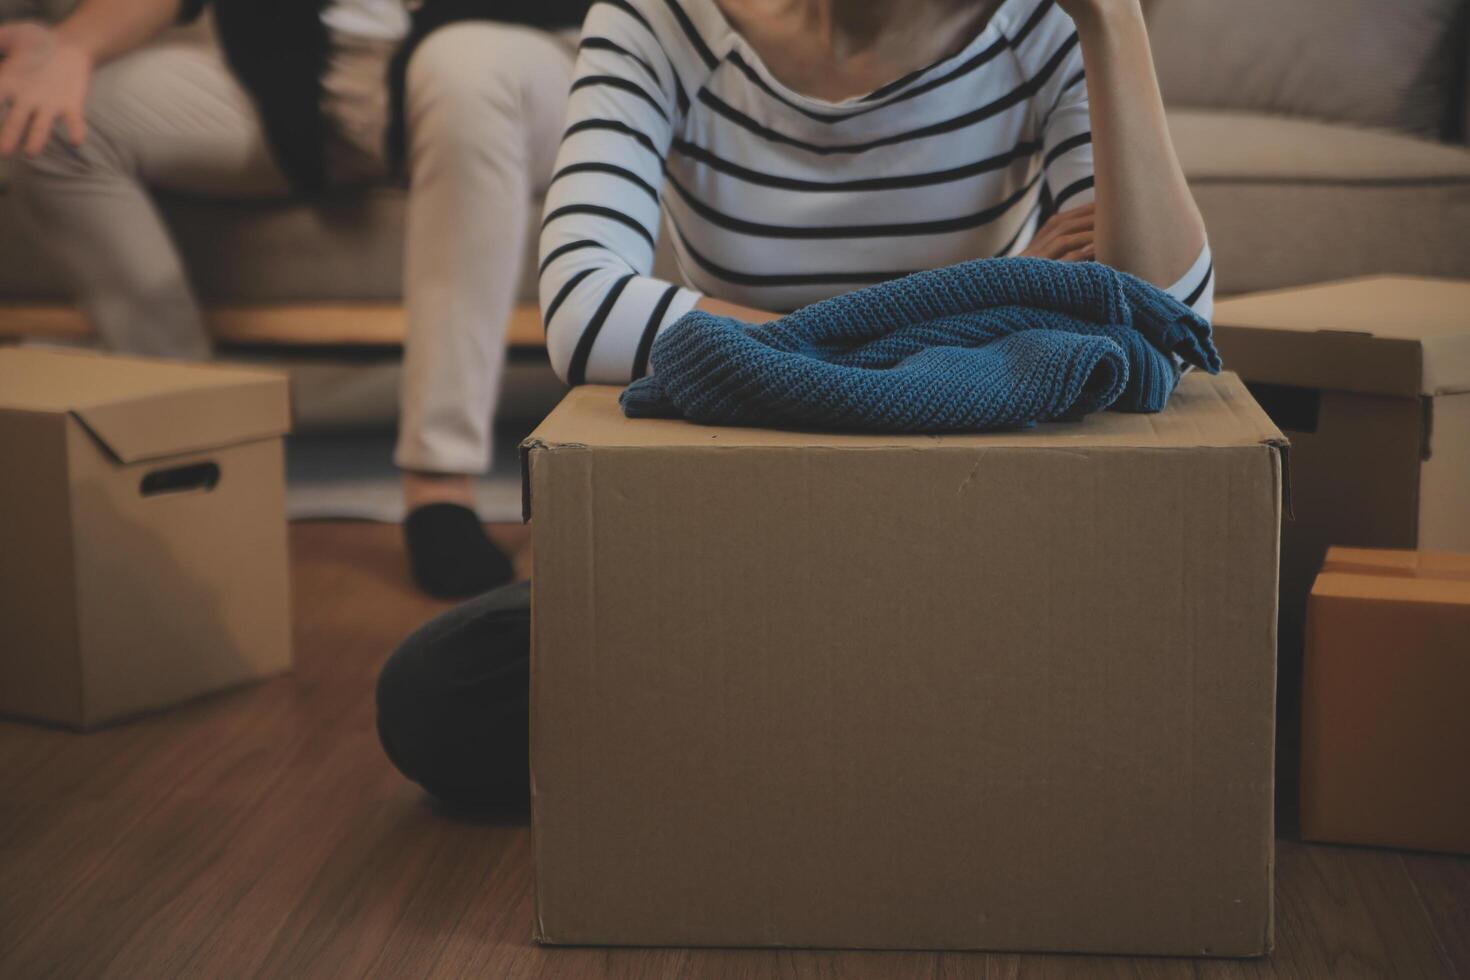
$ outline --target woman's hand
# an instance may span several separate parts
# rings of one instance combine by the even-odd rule
[[[80,146],[86,135],[84,108],[93,68],[92,54],[44,23],[21,21],[0,26],[0,124],[0,156],[10,156],[20,149],[32,157],[42,152],[58,119],[63,122],[69,141]]]
[[[1094,234],[1095,208],[1093,204],[1087,204],[1052,216],[1037,232],[1020,256],[1068,261],[1088,261],[1095,258],[1095,238]]]

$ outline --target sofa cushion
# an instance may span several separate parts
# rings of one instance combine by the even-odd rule
[[[1192,182],[1241,178],[1327,182],[1408,182],[1470,179],[1470,151],[1463,147],[1423,140],[1392,132],[1253,113],[1178,108],[1168,111],[1170,126],[1180,160]]]
[[[251,203],[166,197],[159,202],[201,301],[225,303],[355,300],[394,300],[401,296],[402,244],[404,193],[383,187],[357,197],[317,206],[294,202]],[[67,293],[60,275],[38,250],[34,240],[20,220],[13,193],[0,193],[0,228],[21,228],[21,234],[0,234],[0,297],[13,300],[62,298]],[[534,284],[523,284],[520,291],[534,296]]]
[[[1366,274],[1392,272],[1470,278],[1470,150],[1385,132],[1245,113],[1174,109],[1168,114],[1176,148],[1208,227],[1217,270],[1217,290],[1224,294],[1283,287]]]
[[[1310,118],[1384,127],[1436,138],[1458,128],[1462,60],[1465,52],[1466,0],[1151,0],[1148,13],[1156,63],[1165,97],[1169,104],[1285,113]]]
[[[402,294],[403,237],[406,194],[399,188],[384,186],[317,206],[297,201],[255,203],[165,196],[159,203],[202,302],[217,304],[338,301],[400,301]],[[0,233],[0,302],[61,299],[68,295],[60,275],[41,253],[20,219],[13,196],[0,187],[0,232],[19,228],[19,234]],[[524,235],[518,300],[533,303],[537,300],[536,258],[540,221],[531,221]],[[656,272],[682,282],[665,235],[661,237]],[[532,201],[532,216],[541,214],[542,200]]]

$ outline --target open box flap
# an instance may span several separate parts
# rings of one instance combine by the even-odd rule
[[[1470,391],[1470,282],[1422,277],[1374,276],[1220,300],[1215,311],[1215,332],[1226,366],[1254,382],[1406,397],[1437,396]]]
[[[264,371],[116,357],[87,353],[21,349],[0,352],[0,409],[73,414],[118,460],[127,463],[216,448],[284,434],[290,427],[288,384],[284,375]]]

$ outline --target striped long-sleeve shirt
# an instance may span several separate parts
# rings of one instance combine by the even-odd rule
[[[548,194],[541,241],[540,294],[551,360],[568,382],[624,383],[645,373],[653,339],[705,295],[774,311],[786,311],[863,285],[979,257],[1022,251],[1046,216],[1092,200],[1093,162],[1086,82],[1076,27],[1053,0],[1005,0],[983,30],[958,53],[864,96],[835,103],[804,96],[781,84],[711,0],[598,0],[585,22],[562,145]],[[1170,292],[1209,317],[1213,276],[1208,247]],[[687,286],[650,276],[662,212]]]

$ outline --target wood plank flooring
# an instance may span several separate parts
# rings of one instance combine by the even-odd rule
[[[394,643],[442,606],[417,594],[406,579],[396,527],[326,521],[293,526],[297,669],[288,676],[86,736],[0,721],[0,978],[439,978],[698,978],[704,980],[875,978],[1001,978],[1470,977],[1470,859],[1280,842],[1276,953],[1263,961],[1223,961],[969,954],[540,948],[531,942],[532,876],[528,829],[512,820],[468,822],[438,812],[383,760],[373,730],[372,690],[377,668]],[[506,544],[524,545],[524,528],[496,530]]]

